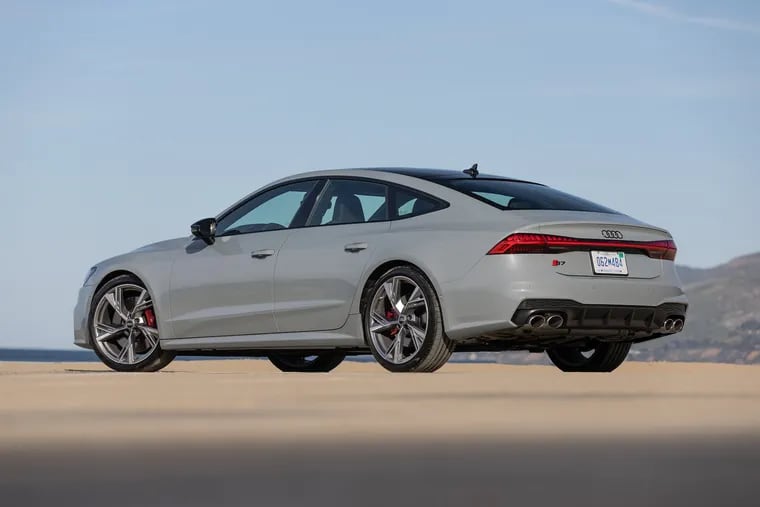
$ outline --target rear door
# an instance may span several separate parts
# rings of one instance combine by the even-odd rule
[[[324,331],[338,329],[345,324],[357,291],[359,281],[378,243],[387,240],[390,223],[388,215],[388,186],[377,180],[331,179],[323,189],[305,228],[294,230],[280,251],[275,274],[275,317],[279,332]]]

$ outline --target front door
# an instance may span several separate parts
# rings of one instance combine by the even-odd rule
[[[190,241],[173,266],[170,291],[171,321],[177,338],[228,336],[272,333],[277,331],[273,311],[273,282],[275,267],[281,248],[294,227],[302,225],[311,206],[309,201],[318,184],[319,180],[308,180],[284,185],[261,192],[218,219],[216,241],[209,246],[199,239]]]

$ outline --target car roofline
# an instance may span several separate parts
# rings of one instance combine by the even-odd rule
[[[476,178],[469,176],[462,171],[442,169],[406,167],[355,167],[353,168],[345,168],[311,171],[297,174],[284,178],[280,181],[312,177],[327,177],[331,175],[349,176],[357,171],[382,172],[382,173],[412,177],[436,183],[443,181],[475,179],[476,180],[495,180],[538,185],[545,186],[544,184],[533,181],[525,180],[506,176],[480,173]]]

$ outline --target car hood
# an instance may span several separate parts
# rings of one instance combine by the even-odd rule
[[[140,247],[130,253],[148,253],[175,250],[179,248],[184,248],[191,239],[187,237],[180,238],[176,238],[153,243]]]
[[[141,257],[147,254],[151,254],[176,251],[185,247],[191,240],[186,237],[184,238],[176,238],[162,241],[146,245],[129,252],[112,257],[104,260],[94,266],[101,272],[105,269],[113,269],[129,267],[137,257]]]

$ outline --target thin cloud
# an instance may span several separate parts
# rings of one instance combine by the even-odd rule
[[[607,0],[608,2],[646,14],[679,22],[703,26],[718,29],[756,34],[760,34],[760,25],[748,23],[733,19],[706,16],[693,16],[683,12],[678,11],[668,6],[649,2],[641,0]]]

